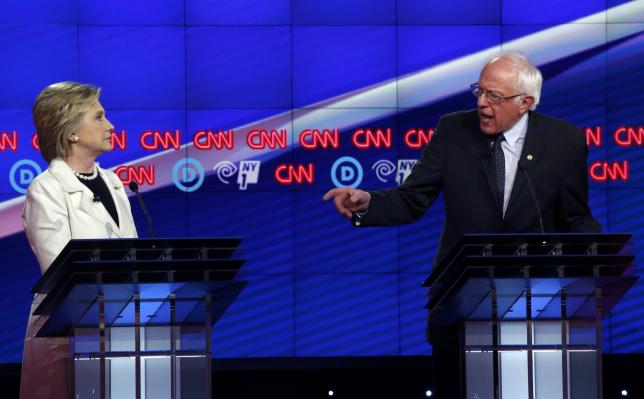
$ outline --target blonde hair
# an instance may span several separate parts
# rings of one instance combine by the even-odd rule
[[[70,137],[74,132],[84,114],[91,105],[99,99],[101,89],[92,85],[68,81],[55,83],[45,88],[37,97],[33,106],[33,119],[37,132],[38,142],[41,154],[48,164],[55,158],[64,158],[68,155],[70,148]]]

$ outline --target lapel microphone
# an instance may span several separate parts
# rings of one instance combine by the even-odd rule
[[[138,201],[143,211],[147,221],[148,225],[149,234],[149,238],[154,238],[154,231],[151,217],[145,204],[139,191],[138,183],[131,181],[128,186],[132,192],[136,194]]]
[[[95,194],[94,194],[93,198],[93,202],[98,203],[96,202],[101,202],[100,196],[99,196]]]

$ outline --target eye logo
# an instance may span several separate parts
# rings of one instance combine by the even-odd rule
[[[28,159],[24,159],[17,162],[11,167],[9,175],[10,183],[13,189],[20,194],[26,194],[29,185],[34,178],[42,172],[42,170],[36,162]]]
[[[382,159],[375,162],[372,167],[376,174],[376,176],[381,182],[385,183],[389,182],[388,181],[387,177],[395,173],[396,171],[396,165],[392,162],[386,159]]]
[[[350,187],[357,188],[362,181],[363,177],[363,170],[361,164],[353,157],[346,156],[338,159],[333,163],[331,170],[331,177],[332,181],[336,187]]]
[[[191,158],[186,158],[178,161],[174,166],[172,170],[172,180],[176,187],[182,191],[187,192],[193,192],[200,188],[204,181],[205,177],[205,171],[201,163],[195,159]]]
[[[217,163],[213,169],[217,176],[220,181],[225,184],[229,184],[230,183],[228,179],[234,175],[238,170],[234,163],[227,161],[222,161]]]

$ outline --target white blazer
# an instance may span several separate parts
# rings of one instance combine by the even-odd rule
[[[32,181],[27,192],[22,221],[30,245],[37,257],[42,273],[49,267],[70,239],[115,238],[137,238],[137,231],[132,217],[130,204],[121,181],[113,172],[98,167],[100,177],[104,180],[111,192],[116,208],[120,226],[116,224],[102,203],[93,201],[94,195],[90,189],[79,181],[69,166],[62,159],[54,159],[46,170]]]

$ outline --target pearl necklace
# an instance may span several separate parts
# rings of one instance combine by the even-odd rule
[[[90,175],[89,176],[78,172],[74,170],[73,171],[74,174],[77,178],[88,181],[95,180],[98,176],[98,169],[96,165],[94,165],[92,174]]]

